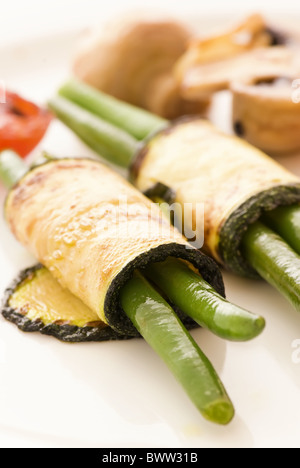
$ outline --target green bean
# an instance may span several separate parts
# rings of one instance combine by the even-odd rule
[[[294,251],[282,238],[260,222],[257,222],[250,226],[243,240],[243,254],[252,267],[268,282],[289,300],[296,310],[300,311],[300,257]]]
[[[122,167],[128,167],[138,147],[138,141],[124,131],[116,127],[101,119],[71,102],[61,97],[55,97],[49,101],[49,107],[57,116],[64,123],[77,134],[78,137],[99,154],[110,161]]]
[[[121,292],[121,303],[125,312],[139,332],[153,349],[164,361],[175,377],[181,384],[190,398],[204,417],[210,421],[220,424],[228,424],[234,416],[234,408],[220,380],[211,364],[171,308],[140,274],[136,273],[132,279],[128,282]]]
[[[220,295],[202,278],[190,269],[186,263],[178,259],[170,258],[166,261],[161,263],[152,264],[145,272],[145,275],[163,291],[173,303],[200,325],[210,330],[216,335],[231,341],[246,341],[254,338],[262,332],[265,326],[265,321],[263,318],[253,314],[229,302]]]
[[[293,205],[291,206],[286,206],[280,207],[272,211],[265,214],[265,219],[266,223],[284,239],[300,256],[300,209],[299,205]]]
[[[71,79],[60,88],[59,94],[85,109],[107,121],[124,130],[137,139],[141,140],[148,136],[148,134],[167,126],[169,122],[162,118],[144,110],[118,100],[90,86],[75,79]]]
[[[25,175],[28,169],[24,161],[20,157],[20,156],[13,151],[9,150],[5,150],[0,153],[0,177],[2,181],[6,188],[10,188],[17,183],[20,178]]]

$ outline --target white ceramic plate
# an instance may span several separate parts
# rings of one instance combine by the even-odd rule
[[[267,328],[263,335],[251,343],[243,344],[226,343],[204,330],[195,330],[193,335],[212,361],[226,386],[236,408],[236,419],[227,427],[218,427],[204,421],[172,376],[152,350],[141,340],[96,344],[63,344],[50,337],[22,333],[13,325],[0,318],[0,446],[51,447],[181,447],[299,447],[300,393],[300,365],[292,362],[293,341],[300,338],[300,317],[275,290],[262,282],[249,281],[224,274],[229,299],[267,318]],[[9,87],[40,103],[44,102],[68,75],[70,58],[78,32],[74,32],[25,43],[0,51],[1,75]],[[36,261],[13,239],[1,216],[0,223],[0,294],[22,267],[33,265]],[[90,151],[59,123],[55,121],[40,148],[58,155],[91,155]],[[225,95],[221,112],[216,113],[218,125],[228,126],[228,114]],[[285,164],[300,174],[300,164],[297,156],[285,159]],[[0,203],[2,207],[5,194],[0,188]]]

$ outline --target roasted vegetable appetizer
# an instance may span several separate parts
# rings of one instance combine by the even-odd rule
[[[95,233],[102,232],[103,250],[99,246],[104,263],[109,262],[109,277],[103,276],[102,301],[104,309],[114,300],[114,290],[139,263],[146,275],[150,274],[146,266],[152,257],[160,270],[161,280],[167,283],[168,279],[180,274],[181,282],[190,281],[194,289],[186,292],[184,284],[179,284],[178,289],[187,298],[197,306],[207,308],[208,302],[211,315],[205,318],[205,313],[193,314],[191,321],[187,316],[192,316],[188,307],[178,298],[179,306],[185,314],[182,319],[190,326],[195,326],[194,320],[224,338],[241,341],[253,338],[261,331],[264,325],[260,318],[224,301],[224,289],[220,273],[215,264],[204,255],[200,256],[196,249],[191,248],[177,231],[170,227],[168,220],[161,211],[121,178],[95,161],[75,159],[53,161],[31,170],[11,192],[7,199],[6,207],[17,190],[24,194],[28,204],[29,192],[33,200],[31,216],[23,210],[20,215],[25,224],[25,232],[33,236],[33,227],[37,228],[36,235],[40,237],[37,220],[31,218],[35,210],[35,205],[39,197],[34,197],[33,191],[42,192],[38,185],[54,171],[53,184],[47,183],[48,197],[52,191],[57,192],[56,184],[61,184],[61,197],[63,192],[62,178],[76,177],[77,170],[83,180],[85,171],[90,179],[90,187],[99,199],[102,192],[100,205],[96,210],[91,201],[83,200],[83,195],[74,188],[74,197],[69,210],[70,222],[58,229],[54,222],[52,227],[53,241],[50,246],[49,234],[47,244],[54,249],[54,253],[43,258],[37,249],[33,252],[59,280],[64,272],[61,268],[65,257],[72,263],[77,255],[81,255],[76,245],[85,246],[89,239],[101,244]],[[12,152],[3,152],[0,158],[0,174],[6,184],[24,174],[24,163]],[[188,261],[198,270],[205,268],[201,277],[184,264],[178,260],[170,264],[171,260],[158,262],[170,256],[179,257]],[[128,321],[121,325],[120,333],[132,333],[135,337],[138,332],[131,326],[125,331]],[[97,310],[98,316],[118,331],[118,325],[114,326],[110,319],[105,318],[106,312]],[[212,316],[222,318],[222,314],[228,318],[224,327],[219,323],[215,323]],[[111,191],[115,188],[119,189],[121,200],[109,193],[108,186]],[[85,286],[90,278],[85,277],[85,283],[81,279],[80,290],[86,292]],[[13,213],[11,226],[14,233],[18,236]],[[121,249],[124,253],[128,251],[129,258],[117,254]],[[30,245],[32,241],[26,238],[21,239],[24,244]],[[173,304],[177,307],[177,299],[171,297]],[[103,231],[98,226],[100,218],[103,225]],[[78,266],[80,276],[84,276],[82,268]],[[49,214],[53,207],[48,203]],[[88,299],[83,296],[84,302],[88,304]],[[103,178],[103,183],[95,190]],[[93,171],[93,178],[88,174]],[[72,252],[75,257],[69,258]],[[202,298],[198,292],[202,290]],[[41,231],[45,230],[39,224]],[[117,311],[113,308],[115,316]],[[26,227],[29,221],[30,227]]]
[[[33,150],[43,137],[49,126],[52,116],[48,110],[42,109],[35,104],[25,99],[18,95],[7,90],[5,93],[5,102],[0,103],[0,150],[12,149],[22,156],[25,156]]]
[[[293,102],[292,97],[293,83],[296,79],[297,75],[288,77],[287,71],[285,71],[284,76],[272,76],[262,79],[253,79],[231,84],[231,88],[233,95],[233,126],[237,134],[245,139],[255,146],[272,155],[282,155],[294,152],[300,149],[300,106]]]
[[[260,275],[280,290],[292,303],[296,308],[300,310],[300,272],[298,255],[286,246],[290,253],[285,258],[271,231],[264,224],[254,225],[265,213],[270,212],[281,206],[290,206],[300,202],[300,180],[260,151],[239,139],[223,134],[206,121],[195,118],[186,118],[170,124],[166,123],[166,128],[145,140],[143,144],[137,143],[136,151],[132,155],[132,176],[137,187],[149,196],[154,196],[166,194],[168,202],[176,201],[184,207],[186,203],[190,204],[205,203],[205,251],[230,270],[240,275],[256,278]],[[101,107],[102,95],[86,85],[72,81],[61,88],[60,94],[68,99],[57,97],[49,104],[60,119],[81,136],[90,136],[88,125],[89,119],[101,121],[98,115],[113,121],[109,114],[105,113]],[[246,236],[251,226],[258,229],[261,236],[260,252],[264,251],[270,262],[264,262],[259,266],[253,255],[257,234]],[[94,102],[92,113],[79,107],[72,102],[89,93]],[[127,108],[132,122],[135,118],[137,127],[139,127],[139,109]],[[273,262],[278,251],[277,270],[277,279],[271,280]],[[196,221],[194,212],[190,228],[192,229]],[[84,115],[85,127],[80,127],[80,122]],[[115,126],[114,142],[118,137],[118,130]],[[285,286],[279,275],[286,279]],[[152,128],[148,128],[150,136]]]
[[[216,373],[183,324],[193,328],[196,321],[221,336],[237,340],[246,340],[257,336],[264,328],[264,320],[225,301],[222,277],[215,263],[203,254],[189,246],[182,236],[172,227],[163,213],[146,198],[120,177],[95,161],[83,159],[52,160],[45,164],[35,167],[21,177],[21,160],[13,153],[0,154],[0,175],[8,186],[12,186],[5,203],[5,216],[13,233],[47,268],[28,270],[23,274],[23,279],[7,291],[3,312],[4,316],[25,331],[40,331],[66,341],[83,341],[126,338],[142,335],[168,365],[205,418],[221,424],[227,424],[233,417],[233,407]],[[165,300],[141,274],[152,277],[154,265],[158,270],[162,269],[159,289],[164,292],[168,274],[175,281],[179,274],[183,282],[175,286],[184,296],[186,281],[190,281],[190,290],[187,294],[187,302],[192,301],[195,309],[191,314],[191,304],[186,307],[180,294],[172,296],[172,285]],[[56,302],[66,302],[66,311]],[[166,300],[174,305],[177,315]],[[49,288],[56,298],[49,297]]]

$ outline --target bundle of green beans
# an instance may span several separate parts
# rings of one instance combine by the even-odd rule
[[[141,145],[141,140],[146,139],[154,132],[168,126],[169,122],[148,112],[118,100],[72,78],[59,91],[59,95],[50,100],[49,106],[55,114],[85,142],[100,155],[106,157],[112,162],[124,167],[129,167]],[[242,244],[243,254],[248,263],[268,282],[283,294],[296,309],[300,311],[300,245],[300,207],[298,206],[283,207],[266,214],[260,221],[251,225],[244,237]]]
[[[138,271],[127,284],[121,292],[121,302],[123,310],[143,337],[165,362],[205,418],[215,423],[224,424],[229,423],[234,414],[233,406],[220,380],[211,364],[191,336],[170,306],[156,290],[154,284],[179,308],[198,323],[220,337],[236,341],[246,341],[258,336],[264,328],[265,323],[264,319],[238,307],[228,302],[222,297],[200,276],[192,271],[187,264],[179,260],[171,258],[164,262],[155,264],[145,271],[144,276]],[[21,158],[12,151],[5,151],[0,154],[0,178],[8,189],[15,185],[29,169]]]

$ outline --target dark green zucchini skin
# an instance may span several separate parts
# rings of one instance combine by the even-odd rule
[[[112,282],[107,292],[104,307],[106,319],[111,326],[118,332],[127,334],[133,336],[138,336],[138,332],[134,327],[129,319],[125,314],[120,304],[119,298],[121,289],[128,281],[132,276],[134,271],[137,269],[142,272],[146,268],[153,263],[165,261],[169,257],[179,258],[189,262],[197,269],[205,281],[209,283],[219,294],[225,297],[225,290],[222,276],[220,270],[215,261],[198,250],[192,247],[188,250],[184,244],[171,243],[159,246],[137,257],[122,270],[115,278]],[[188,317],[180,310],[168,301],[184,324],[189,329],[199,327],[193,320]]]
[[[224,263],[229,270],[236,274],[246,277],[255,279],[260,277],[253,269],[244,258],[241,249],[241,245],[243,237],[249,226],[261,218],[265,212],[274,210],[279,207],[293,205],[300,202],[300,184],[292,184],[294,185],[279,186],[262,192],[250,198],[243,204],[238,207],[229,217],[221,228],[220,233],[219,253]]]
[[[2,316],[7,320],[15,324],[22,332],[39,332],[42,334],[52,336],[63,342],[75,343],[86,342],[98,342],[114,340],[124,340],[132,338],[131,336],[118,333],[109,327],[102,328],[100,327],[89,327],[91,326],[81,327],[64,324],[49,324],[45,325],[41,320],[35,320],[33,321],[24,315],[20,314],[9,305],[10,298],[16,289],[23,281],[43,266],[39,264],[21,271],[6,290],[4,294],[1,310]]]
[[[300,185],[280,186],[264,191],[252,197],[234,211],[220,230],[220,236],[219,251],[222,259],[228,270],[241,276],[256,279],[260,277],[244,258],[241,249],[241,244],[243,237],[249,226],[260,219],[266,211],[271,211],[282,206],[290,206],[300,202]],[[176,199],[176,192],[169,187],[161,183],[157,183],[144,194],[152,200],[158,198],[171,205]]]
[[[44,335],[51,336],[61,341],[70,343],[91,342],[97,342],[121,340],[128,340],[134,338],[141,338],[141,335],[136,331],[133,335],[131,327],[127,333],[123,330],[119,332],[109,326],[103,327],[90,327],[92,326],[79,327],[74,325],[53,323],[45,325],[41,319],[32,320],[11,307],[9,303],[11,297],[15,291],[23,282],[37,271],[43,267],[40,263],[35,266],[22,270],[6,290],[3,297],[1,309],[1,313],[4,318],[17,326],[22,332],[38,332]],[[116,282],[110,289],[107,296],[110,300],[107,307],[115,307],[112,315],[116,314],[120,314],[116,321],[125,315],[119,303],[119,298],[120,284],[124,285],[131,276],[136,265],[131,264],[121,276],[117,277]],[[225,297],[223,282],[219,275],[216,275],[210,259],[208,259],[205,277],[210,279],[212,283],[217,287],[219,292]],[[171,304],[174,309],[188,329],[199,328],[199,325],[180,311],[177,307]],[[189,254],[185,255],[181,253],[180,258],[188,257],[193,264],[199,266],[199,254],[192,250]],[[147,259],[142,262],[140,258],[136,260],[142,270],[142,263],[148,264]],[[166,255],[173,251],[173,255],[176,254],[168,245]],[[175,248],[178,257],[178,245],[175,243]],[[162,256],[158,253],[157,261],[161,260]],[[150,256],[154,259],[157,254],[153,255],[157,248]],[[203,259],[208,257],[201,256]],[[126,322],[123,326],[126,327]]]
[[[161,183],[157,183],[150,189],[148,190],[143,194],[152,200],[159,199],[169,204],[171,204],[175,202],[176,198],[176,191],[165,185]]]

